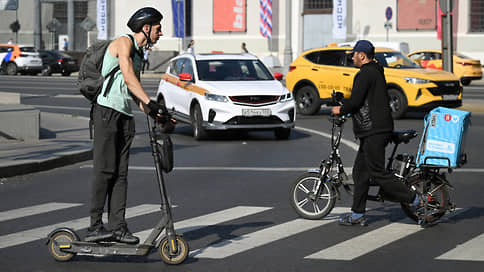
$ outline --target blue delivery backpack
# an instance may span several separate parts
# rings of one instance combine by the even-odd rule
[[[418,150],[416,163],[419,168],[422,165],[427,165],[447,167],[459,167],[466,163],[466,156],[464,152],[465,138],[470,121],[471,112],[452,109],[442,107],[438,107],[429,112],[425,118],[424,128]]]

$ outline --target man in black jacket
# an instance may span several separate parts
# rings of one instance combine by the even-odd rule
[[[355,136],[360,140],[359,149],[353,167],[353,179],[355,183],[353,198],[352,213],[342,216],[338,222],[342,225],[367,225],[367,220],[364,215],[369,188],[370,179],[380,185],[386,197],[396,202],[410,203],[414,205],[418,204],[419,200],[415,193],[409,190],[405,184],[395,180],[396,176],[386,171],[385,164],[385,148],[389,142],[393,128],[393,121],[389,104],[389,98],[386,89],[386,82],[383,67],[373,60],[375,53],[374,46],[368,40],[359,40],[353,49],[353,61],[355,66],[360,68],[354,79],[350,99],[341,106],[332,107],[332,114],[351,114],[353,119],[353,128]]]

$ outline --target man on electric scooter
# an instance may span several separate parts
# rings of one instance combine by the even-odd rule
[[[149,7],[138,9],[127,22],[128,27],[134,32],[134,41],[127,35],[123,35],[111,42],[104,56],[102,71],[103,77],[119,65],[120,69],[114,76],[114,82],[106,95],[104,91],[107,84],[104,84],[102,92],[98,97],[93,110],[94,130],[93,158],[94,170],[90,209],[90,226],[84,241],[93,242],[110,240],[124,243],[135,244],[139,243],[139,238],[135,236],[128,230],[125,218],[127,191],[127,185],[129,150],[135,135],[135,125],[130,102],[130,97],[136,102],[142,111],[156,119],[166,119],[169,115],[166,108],[151,100],[141,85],[140,80],[140,73],[143,56],[142,49],[146,45],[156,43],[162,34],[161,26],[162,14],[156,9]],[[106,199],[108,203],[108,223],[109,227],[105,228],[102,221],[102,215]],[[131,55],[133,46],[137,53]]]
[[[353,130],[355,135],[360,141],[359,149],[354,163],[352,175],[355,184],[353,198],[352,213],[342,216],[339,220],[339,224],[349,226],[358,224],[364,226],[368,225],[365,215],[366,205],[370,183],[370,179],[380,186],[386,196],[393,201],[419,205],[419,198],[415,192],[410,191],[404,183],[395,181],[396,176],[385,170],[385,148],[389,142],[394,126],[389,103],[389,98],[386,89],[386,82],[383,67],[374,61],[375,49],[371,42],[366,40],[359,40],[352,50],[352,57],[355,67],[359,67],[360,71],[355,75],[350,98],[341,105],[332,108],[332,114],[351,114],[353,121]]]

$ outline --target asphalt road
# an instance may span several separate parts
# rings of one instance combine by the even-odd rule
[[[369,226],[344,228],[335,223],[337,212],[349,212],[350,198],[346,195],[339,201],[333,215],[324,220],[312,221],[299,219],[289,204],[289,189],[292,182],[308,168],[315,168],[328,153],[330,125],[327,119],[327,109],[323,108],[317,116],[298,116],[296,128],[288,141],[275,141],[271,132],[250,133],[247,139],[230,135],[219,135],[212,140],[200,142],[193,140],[190,127],[180,124],[172,136],[175,147],[175,171],[165,176],[178,232],[182,232],[190,246],[191,254],[184,264],[176,266],[164,265],[155,250],[146,257],[99,257],[77,256],[68,263],[57,263],[49,256],[44,237],[57,226],[77,227],[81,238],[85,233],[88,222],[88,204],[92,167],[91,161],[39,173],[0,180],[0,271],[6,271],[231,271],[457,271],[484,271],[484,201],[482,197],[484,164],[482,138],[484,134],[484,115],[474,114],[466,145],[469,164],[448,176],[455,189],[452,195],[460,211],[447,217],[437,226],[425,230],[407,221],[398,204],[388,203],[368,203]],[[137,133],[130,161],[128,204],[128,225],[133,232],[139,233],[150,229],[157,222],[159,201],[144,115],[136,113]],[[23,93],[22,103],[36,106],[43,111],[75,114],[88,117],[89,105],[77,92],[73,78],[53,77],[0,77],[0,91],[15,91]],[[341,153],[345,167],[351,167],[355,153],[350,121],[346,126]],[[396,123],[397,129],[413,128],[420,132],[423,126],[422,114],[414,113]],[[465,88],[465,98],[483,99],[482,86],[474,83]],[[152,95],[157,88],[157,79],[145,79],[142,83]],[[401,148],[401,152],[414,153],[419,143],[415,140]]]

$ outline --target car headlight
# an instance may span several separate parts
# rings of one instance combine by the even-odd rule
[[[213,94],[207,93],[204,94],[205,98],[210,101],[223,102],[228,102],[228,98],[226,96]]]
[[[279,97],[279,102],[287,102],[293,100],[293,96],[291,92],[289,92],[287,93],[283,95],[281,95],[280,99]]]
[[[431,81],[429,80],[417,78],[409,77],[405,77],[406,82],[408,83],[417,84],[421,84],[430,83]]]

